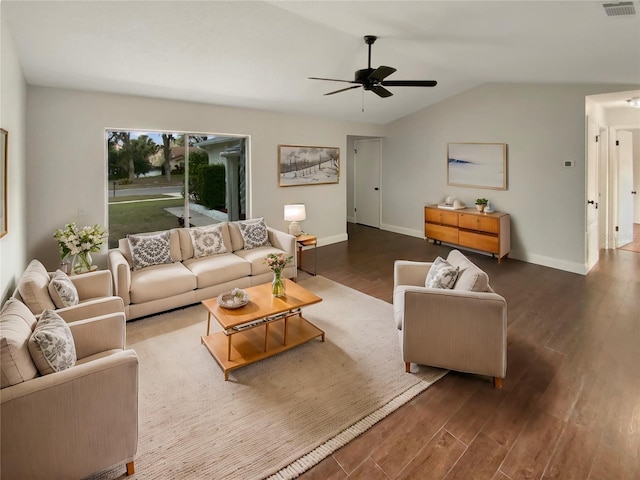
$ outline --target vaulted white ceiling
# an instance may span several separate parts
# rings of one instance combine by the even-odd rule
[[[385,124],[473,87],[488,82],[601,83],[640,85],[640,4],[634,1],[636,15],[608,17],[600,1],[269,1],[53,1],[3,0],[0,4],[3,20],[9,26],[28,84],[148,96]],[[394,96],[385,99],[359,89],[329,96],[323,94],[349,84],[308,80],[310,76],[351,80],[355,70],[367,67],[367,51],[363,35],[378,35],[372,50],[372,66],[387,65],[398,69],[388,80],[437,79],[435,88],[389,87]]]

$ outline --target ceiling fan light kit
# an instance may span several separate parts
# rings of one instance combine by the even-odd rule
[[[379,97],[386,98],[394,95],[384,87],[390,86],[393,87],[433,87],[437,85],[437,81],[431,80],[384,80],[390,75],[397,71],[394,67],[380,66],[375,69],[371,67],[371,47],[378,37],[371,35],[366,35],[364,38],[365,44],[368,45],[368,68],[357,70],[354,76],[354,80],[347,80],[313,77],[308,79],[340,82],[354,84],[355,85],[326,93],[325,96],[332,95],[346,91],[359,88],[376,93]]]

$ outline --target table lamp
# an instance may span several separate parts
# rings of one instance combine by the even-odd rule
[[[304,204],[290,204],[284,206],[284,220],[291,222],[289,226],[289,234],[293,235],[297,237],[302,233],[299,222],[300,221],[306,220],[306,213]]]

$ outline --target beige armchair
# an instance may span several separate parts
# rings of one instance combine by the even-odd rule
[[[410,363],[414,363],[493,377],[495,388],[502,388],[502,379],[506,376],[507,354],[507,305],[505,299],[493,291],[489,285],[487,275],[457,250],[453,250],[446,259],[451,265],[460,269],[453,289],[425,288],[425,279],[433,263],[428,262],[396,261],[394,267],[394,314],[399,333],[403,359],[406,365],[406,371],[410,373]]]
[[[37,319],[23,303],[15,299],[9,299],[0,312],[0,350],[2,357],[2,388],[0,392],[1,479],[78,479],[119,464],[126,464],[126,472],[133,475],[138,436],[138,359],[134,350],[125,350],[125,317],[121,307],[118,312],[68,323],[73,337],[77,359],[75,366],[48,375],[39,375],[27,345]],[[65,309],[56,312],[66,320],[65,313]]]
[[[69,278],[77,290],[79,300],[78,304],[57,310],[48,288],[53,272],[48,272],[42,263],[34,258],[29,264],[21,276],[12,297],[24,303],[34,315],[38,316],[46,309],[54,310],[59,313],[62,309],[65,313],[64,317],[67,322],[123,311],[123,302],[121,298],[113,295],[113,282],[111,272],[107,270],[101,270],[78,275],[71,275]]]

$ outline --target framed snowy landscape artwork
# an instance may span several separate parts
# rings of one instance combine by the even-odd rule
[[[447,156],[447,185],[503,190],[507,190],[507,144],[501,143],[448,143]]]
[[[340,149],[336,147],[303,146],[289,145],[278,145],[278,168],[279,186],[284,187],[291,186],[339,183],[340,157]]]

